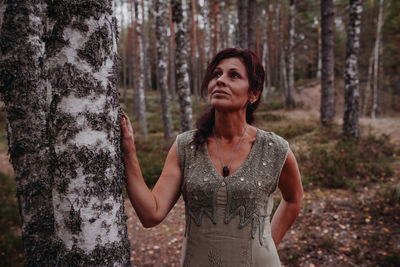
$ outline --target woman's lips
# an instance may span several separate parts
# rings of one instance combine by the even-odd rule
[[[230,95],[228,93],[222,90],[218,89],[216,91],[215,89],[212,93],[212,95],[217,94],[223,94]]]

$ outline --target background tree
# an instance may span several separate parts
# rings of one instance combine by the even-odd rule
[[[117,23],[113,16],[112,1],[82,3],[66,1],[47,2],[25,1],[7,1],[1,40],[2,58],[0,64],[0,91],[6,108],[8,125],[9,150],[17,181],[17,192],[22,220],[22,234],[27,266],[55,266],[61,264],[71,266],[115,265],[130,266],[130,257],[122,193],[124,173],[121,160],[119,123],[120,119],[119,97],[116,88],[118,61],[116,39]]]
[[[173,127],[171,113],[170,101],[168,92],[167,71],[168,58],[167,51],[164,47],[168,47],[168,40],[167,36],[168,26],[168,19],[169,3],[165,1],[155,0],[154,4],[155,8],[156,23],[155,27],[157,56],[157,88],[161,94],[162,114],[164,126],[164,136],[166,140],[172,140],[173,136]]]
[[[320,4],[321,14],[321,35],[322,33],[321,42],[322,59],[321,80],[321,111],[320,120],[322,125],[326,126],[331,123],[334,117],[335,113],[335,99],[334,76],[335,75],[334,68],[334,45],[333,41],[334,29],[334,7],[333,0],[321,0]]]
[[[345,100],[343,124],[343,135],[352,137],[358,139],[360,135],[359,118],[359,97],[358,58],[360,43],[360,31],[362,7],[362,0],[349,0],[350,8],[348,31],[345,77]]]
[[[180,131],[183,132],[192,129],[193,121],[192,114],[191,99],[189,83],[189,73],[187,52],[188,50],[187,45],[188,41],[187,34],[187,29],[185,26],[183,19],[183,13],[182,4],[181,0],[173,0],[172,2],[173,20],[176,25],[176,47],[178,52],[176,60],[177,78],[177,90],[179,98],[180,108]],[[189,6],[190,10],[193,7]]]
[[[295,46],[295,0],[290,0],[290,4],[289,25],[289,33],[288,56],[288,85],[286,98],[285,102],[287,107],[290,108],[294,108],[296,107],[294,97],[294,74],[295,54],[295,50],[294,52]]]

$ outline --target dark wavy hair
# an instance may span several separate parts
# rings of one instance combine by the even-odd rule
[[[213,57],[207,68],[201,87],[201,91],[202,95],[206,95],[208,90],[208,85],[212,78],[212,75],[215,69],[222,60],[229,58],[239,58],[245,66],[247,71],[249,82],[249,93],[251,92],[255,93],[260,92],[260,96],[263,90],[264,74],[264,69],[258,57],[250,50],[238,48],[228,48],[220,51]],[[209,108],[196,122],[197,129],[194,136],[194,143],[198,145],[204,144],[213,131],[215,118],[215,108]],[[246,122],[250,124],[255,120],[254,112],[260,104],[260,97],[252,104],[249,103],[246,110]]]

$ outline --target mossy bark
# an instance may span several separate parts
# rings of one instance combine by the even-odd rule
[[[130,253],[123,202],[124,173],[120,150],[120,136],[119,123],[120,119],[119,96],[116,87],[117,72],[116,25],[111,0],[93,1],[26,1],[8,1],[5,13],[1,39],[2,59],[0,63],[0,91],[6,107],[8,123],[9,152],[17,180],[17,191],[22,221],[22,232],[27,266],[93,266],[106,265],[129,266]]]

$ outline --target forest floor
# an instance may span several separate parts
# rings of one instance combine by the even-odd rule
[[[327,189],[309,185],[305,186],[304,201],[300,215],[284,238],[279,247],[279,253],[283,266],[400,266],[400,206],[398,201],[393,203],[387,200],[384,188],[399,185],[400,169],[400,155],[396,155],[397,159],[390,163],[394,173],[390,179],[385,179],[385,183],[368,183],[358,188],[348,189]],[[126,202],[126,209],[128,216],[128,231],[132,249],[132,266],[179,266],[184,229],[184,204],[181,197],[165,220],[159,225],[150,229],[143,228],[128,200]],[[273,112],[277,116],[285,116],[286,120],[280,120],[266,124],[262,122],[256,126],[264,129],[291,124],[296,122],[319,121],[319,112],[320,90],[319,84],[305,88],[295,95],[301,107],[291,111],[281,109]],[[400,117],[374,119],[364,118],[360,120],[362,135],[388,135],[393,145],[400,151]],[[290,142],[292,149],[299,154],[304,140],[297,137]],[[341,119],[343,112],[339,107],[344,103],[338,103],[336,122],[341,125]],[[276,193],[276,199],[281,194]]]
[[[380,117],[373,120],[366,118],[360,118],[362,136],[377,135],[375,136],[388,135],[392,146],[396,152],[393,156],[394,160],[389,163],[392,170],[389,177],[366,177],[367,182],[356,182],[351,187],[331,189],[304,179],[304,199],[301,213],[282,241],[278,250],[283,266],[400,266],[400,187],[399,183],[400,171],[400,116],[395,117]],[[149,229],[143,228],[128,200],[124,203],[126,207],[128,233],[131,244],[131,258],[132,266],[179,266],[184,229],[184,204],[181,197],[165,220],[159,225]],[[310,132],[307,128],[308,124],[318,125],[319,113],[320,89],[319,85],[304,86],[296,95],[298,106],[297,110],[286,110],[281,107],[269,112],[259,108],[257,128],[274,131],[284,129],[287,136],[294,135],[289,140],[290,146],[298,158],[311,146],[307,138],[316,134],[314,130]],[[0,171],[11,177],[13,173],[4,144],[0,149]],[[338,101],[336,121],[337,125],[341,125],[342,109],[342,102]],[[275,198],[277,204],[279,201],[280,193],[276,191]],[[155,149],[160,150],[160,145],[153,141]],[[150,159],[150,166],[157,165]],[[305,133],[293,135],[293,131]],[[161,157],[159,151],[157,151],[157,157]]]

